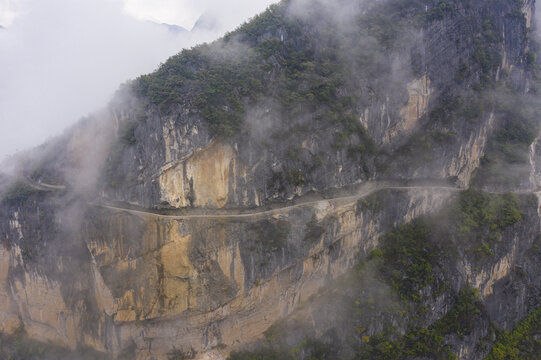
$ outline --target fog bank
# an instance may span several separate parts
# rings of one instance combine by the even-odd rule
[[[3,0],[1,10],[9,9],[10,13],[0,18],[10,23],[9,27],[0,30],[0,123],[0,161],[10,154],[39,144],[52,136],[59,134],[68,126],[87,114],[105,106],[121,83],[153,70],[170,56],[197,43],[214,40],[270,4],[270,0],[243,1],[237,0],[225,3],[214,1],[176,1],[176,8],[169,10],[173,13],[180,11],[178,6],[186,6],[186,13],[193,18],[203,11],[218,19],[215,27],[191,32],[176,32],[165,26],[146,20],[136,18],[126,9],[130,1],[112,0],[18,0]],[[151,3],[157,7],[167,5],[167,1],[140,1],[139,10],[151,12]]]

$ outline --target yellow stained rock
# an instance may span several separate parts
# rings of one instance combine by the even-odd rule
[[[177,207],[183,207],[190,206],[192,200],[194,206],[209,206],[218,208],[222,208],[227,203],[229,191],[230,165],[233,159],[233,150],[228,144],[224,144],[219,142],[215,142],[208,147],[196,153],[190,157],[169,168],[162,173],[159,179],[162,200],[167,202],[171,205]]]

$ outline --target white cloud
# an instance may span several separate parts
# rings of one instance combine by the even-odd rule
[[[50,136],[58,134],[67,126],[87,114],[105,105],[119,84],[142,73],[152,71],[158,63],[179,50],[185,43],[172,37],[167,30],[153,24],[137,21],[122,14],[121,4],[116,1],[106,0],[83,1],[79,0],[22,0],[20,17],[7,29],[0,33],[0,120],[0,156],[40,143]]]
[[[187,29],[191,29],[197,20],[203,13],[208,12],[219,18],[226,30],[231,30],[250,17],[262,11],[271,4],[279,0],[230,0],[226,1],[222,0],[124,0],[124,8],[126,12],[138,18],[153,21],[179,25]]]
[[[272,0],[234,0],[230,3],[238,7],[244,2],[245,8],[235,11],[218,1],[199,0],[206,7],[216,4],[215,11],[222,11],[220,19],[224,26],[213,33],[175,35],[162,26],[146,21],[141,21],[127,15],[122,0],[20,0],[16,3],[19,14],[9,28],[0,31],[0,162],[5,155],[36,145],[57,134],[80,118],[106,105],[111,96],[122,82],[153,70],[170,56],[178,52],[184,47],[191,46],[198,42],[212,40],[266,7]],[[195,18],[202,7],[194,0],[182,2]],[[150,3],[161,4],[157,0],[148,0],[146,6]],[[168,22],[166,18],[157,18],[157,22]],[[0,0],[4,6],[9,3],[5,0]],[[12,0],[9,6],[15,6]]]
[[[214,16],[219,18],[222,24],[228,31],[233,29],[256,14],[261,12],[267,8],[271,4],[278,2],[277,0],[231,0],[227,1],[219,0],[205,0],[206,8],[207,11],[212,13]]]
[[[1,26],[5,27],[10,26],[16,17],[17,13],[17,9],[16,2],[13,0],[0,0],[0,26]]]
[[[165,23],[178,25],[190,30],[200,15],[205,9],[204,1],[182,0],[124,0],[124,9],[127,13],[140,19],[154,21],[160,23]]]

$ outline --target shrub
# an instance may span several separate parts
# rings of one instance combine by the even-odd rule
[[[433,269],[443,255],[440,248],[430,240],[432,230],[429,221],[425,218],[415,220],[409,224],[398,227],[385,236],[382,241],[383,258],[386,265],[381,269],[385,275],[391,282],[402,298],[409,299],[417,299],[420,291],[434,280]]]
[[[130,122],[126,124],[125,123],[123,131],[120,137],[121,142],[127,145],[135,145],[137,140],[135,136],[135,130],[137,126],[138,125],[134,122]]]
[[[290,223],[284,220],[278,220],[274,221],[268,220],[263,220],[253,223],[250,227],[250,231],[254,234],[256,243],[262,244],[266,248],[273,250],[276,250],[285,246],[287,242],[287,238],[291,229]]]
[[[517,324],[514,329],[510,332],[498,330],[498,338],[490,353],[484,360],[508,360],[531,359],[537,359],[541,351],[541,341],[536,337],[541,331],[541,308],[537,308],[528,316]]]
[[[304,176],[301,170],[297,169],[293,169],[288,171],[286,175],[286,179],[291,185],[296,187],[301,186],[303,185],[305,181]]]
[[[305,230],[304,241],[307,241],[311,243],[315,242],[320,239],[320,237],[324,234],[326,229],[322,225],[318,224],[318,222],[315,214],[314,213],[311,219],[306,225]]]
[[[294,359],[291,355],[286,352],[281,352],[270,349],[261,349],[254,352],[244,351],[239,352],[233,351],[226,360],[276,360],[278,359],[283,360],[292,360]]]
[[[1,196],[1,201],[6,203],[12,205],[20,204],[24,202],[32,196],[41,192],[33,188],[29,185],[21,181],[18,181],[13,184],[9,186],[5,192]]]

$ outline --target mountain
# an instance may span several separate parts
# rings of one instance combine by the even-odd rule
[[[177,34],[187,32],[188,30],[182,27],[177,25],[174,25],[163,23],[159,25],[161,25],[167,28],[167,29],[173,33]]]
[[[20,156],[14,171],[0,179],[0,235],[0,324],[3,351],[13,358],[28,359],[52,354],[60,358],[199,359],[476,359],[537,358],[541,347],[541,258],[539,201],[540,167],[538,65],[533,0],[448,0],[326,1],[284,0],[215,42],[187,49],[167,60],[156,72],[142,76],[121,87],[105,111],[89,116],[55,140]]]
[[[202,31],[214,31],[219,30],[221,26],[221,22],[219,18],[219,15],[209,11],[207,11],[200,16],[194,25],[191,31],[193,32]]]

